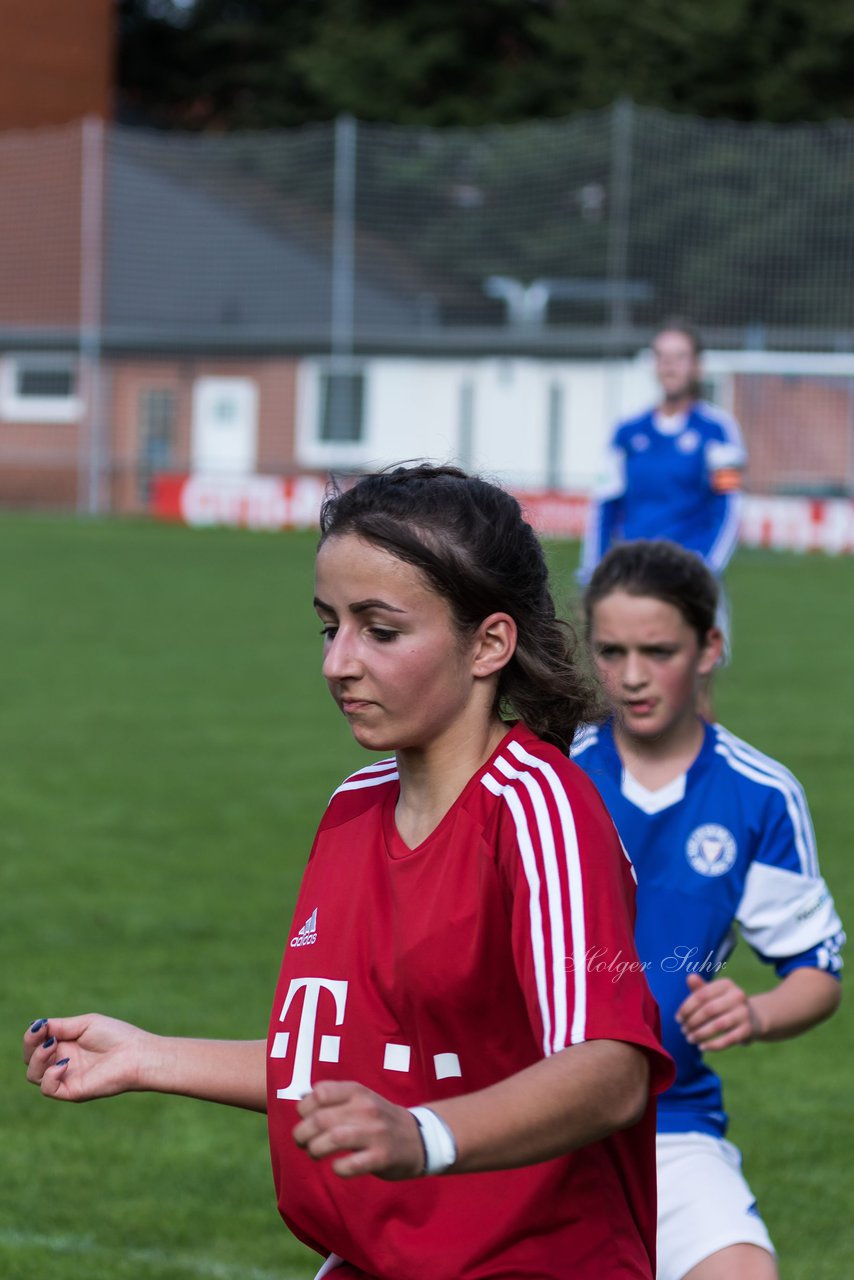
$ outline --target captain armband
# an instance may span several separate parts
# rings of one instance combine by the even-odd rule
[[[716,493],[723,494],[739,491],[742,487],[743,474],[740,468],[732,467],[722,467],[713,471],[710,478],[711,488]]]

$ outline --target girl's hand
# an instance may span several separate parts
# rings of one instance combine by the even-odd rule
[[[45,1096],[75,1102],[82,1102],[142,1088],[141,1071],[144,1047],[154,1038],[131,1024],[96,1014],[68,1018],[39,1019],[24,1035],[23,1054],[27,1069],[27,1079],[39,1087]]]
[[[388,1180],[399,1180],[419,1176],[424,1170],[425,1156],[416,1121],[406,1108],[395,1105],[363,1086],[352,1082],[327,1081],[318,1083],[296,1106],[301,1119],[293,1131],[294,1140],[316,1160],[341,1152],[347,1153],[333,1160],[332,1167],[339,1176],[347,1178],[369,1173]]]
[[[688,974],[687,981],[691,993],[677,1011],[676,1018],[687,1040],[704,1051],[718,1051],[736,1045],[746,1045],[759,1038],[762,1032],[759,1021],[746,993],[730,979],[720,978],[707,982],[698,974]]]

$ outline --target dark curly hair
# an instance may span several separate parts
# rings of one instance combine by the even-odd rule
[[[495,709],[506,718],[518,718],[543,739],[567,750],[578,725],[598,714],[598,701],[593,682],[576,661],[576,639],[570,626],[556,617],[543,550],[517,501],[502,488],[451,466],[416,465],[394,468],[365,476],[348,489],[333,482],[321,510],[321,543],[332,537],[352,533],[416,567],[448,604],[460,634],[470,633],[492,612],[507,612],[516,622],[518,637],[515,654],[500,674]]]

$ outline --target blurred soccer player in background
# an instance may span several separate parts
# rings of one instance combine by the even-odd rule
[[[586,585],[599,562],[614,543],[646,538],[669,539],[700,556],[719,581],[737,543],[740,522],[742,477],[747,457],[738,422],[726,412],[700,399],[702,343],[697,329],[687,321],[672,318],[660,327],[652,342],[656,374],[663,396],[658,406],[618,424],[608,448],[605,464],[591,507],[578,577]],[[724,639],[719,664],[728,660],[730,649],[730,614],[727,596],[720,584],[716,622]],[[713,720],[711,670],[702,680],[698,710],[707,720]]]
[[[580,579],[586,584],[600,559],[615,542],[643,538],[667,538],[700,555],[719,579],[736,545],[740,515],[742,473],[747,459],[738,424],[729,414],[699,399],[702,344],[695,328],[683,320],[671,320],[659,329],[652,343],[656,375],[663,397],[654,408],[618,424],[609,446],[605,466],[593,500],[582,556]]]

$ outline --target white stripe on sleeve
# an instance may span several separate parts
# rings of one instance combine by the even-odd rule
[[[743,505],[743,495],[737,491],[726,495],[725,516],[717,535],[708,553],[707,562],[712,571],[717,574],[722,573],[731,558],[737,542]]]
[[[558,866],[558,856],[545,798],[540,782],[528,772],[520,772],[503,758],[498,758],[495,765],[506,777],[518,780],[528,792],[533,808],[541,852],[547,892],[547,905],[551,938],[551,977],[554,1002],[554,1026],[551,1044],[551,1052],[565,1047],[567,1042],[566,956],[564,948],[565,929],[562,894]]]
[[[552,1053],[551,1016],[547,988],[547,971],[540,899],[540,877],[523,807],[519,798],[512,787],[502,783],[487,773],[481,781],[494,794],[503,798],[507,804],[514,821],[521,859],[528,884],[530,928],[535,981],[543,1028],[543,1050],[546,1057]]]
[[[814,832],[804,792],[794,775],[776,761],[751,747],[718,724],[715,728],[717,740],[715,749],[734,770],[760,784],[775,789],[783,795],[793,830],[794,839],[803,874],[813,877],[820,875]]]
[[[525,750],[519,743],[514,741],[509,744],[509,750],[518,760],[541,774],[543,783],[551,793],[558,814],[568,883],[573,975],[574,979],[574,1006],[569,1042],[573,1044],[583,1042],[586,1034],[587,992],[586,979],[586,928],[584,914],[583,887],[576,826],[567,794],[554,768]]]

